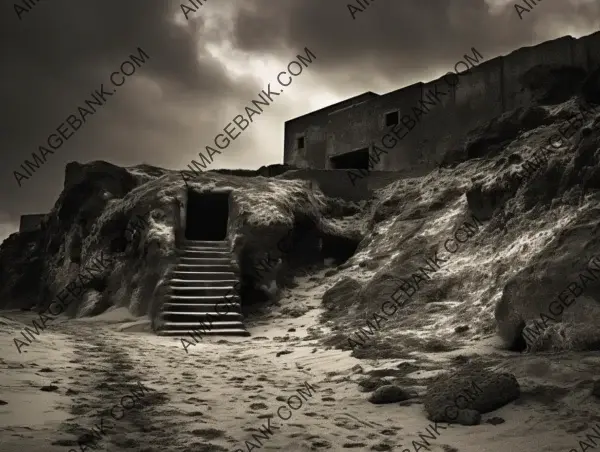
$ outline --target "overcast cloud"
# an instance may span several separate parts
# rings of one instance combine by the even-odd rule
[[[18,18],[13,5],[21,3],[2,2],[0,9],[0,49],[2,56],[0,98],[2,164],[0,219],[0,241],[17,228],[20,214],[48,212],[62,189],[65,165],[71,161],[103,160],[125,166],[145,163],[175,169],[182,168],[230,122],[299,53],[308,46],[317,58],[227,149],[215,157],[214,167],[251,168],[282,162],[283,122],[289,119],[365,91],[383,93],[417,81],[433,79],[445,71],[474,46],[488,59],[512,50],[569,34],[577,37],[600,30],[600,2],[588,0],[543,0],[520,20],[513,5],[502,0],[371,0],[371,5],[353,19],[344,0],[209,0],[186,20],[179,3],[162,0],[63,0],[43,1]],[[19,188],[13,173],[62,121],[109,78],[139,46],[151,57],[60,149],[48,157],[47,163]]]

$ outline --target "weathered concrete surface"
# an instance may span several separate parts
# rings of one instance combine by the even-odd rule
[[[458,71],[471,70],[456,81],[449,80],[456,88],[450,88],[444,79],[411,85],[383,95],[368,93],[288,121],[285,125],[284,162],[300,167],[319,169],[331,169],[329,157],[376,145],[381,147],[382,139],[390,129],[384,122],[385,113],[399,110],[401,115],[411,113],[412,107],[418,106],[422,95],[437,88],[444,92],[439,97],[439,102],[429,110],[419,123],[374,166],[374,170],[395,171],[408,169],[433,168],[448,149],[463,147],[465,135],[473,128],[516,108],[530,106],[536,99],[535,83],[531,83],[531,71],[538,67],[555,70],[562,69],[592,71],[600,62],[600,32],[577,39],[568,36],[545,42],[536,46],[522,48],[505,56],[493,58],[482,48],[475,48],[484,57],[474,56],[471,49],[465,49],[465,55],[456,55],[456,61],[464,61],[468,66],[458,65]],[[297,149],[297,138],[304,135],[305,149]],[[575,88],[578,84],[564,80]],[[454,67],[447,70],[454,72]]]

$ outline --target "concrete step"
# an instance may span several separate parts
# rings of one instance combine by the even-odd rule
[[[231,245],[228,241],[208,241],[184,240],[177,249],[178,261],[168,277],[164,302],[159,318],[157,334],[185,336],[192,332],[196,335],[222,335],[249,336],[244,326],[240,295],[235,292],[240,285],[236,274]]]
[[[180,322],[166,321],[161,323],[161,330],[169,330],[167,329],[185,331],[196,330],[201,332],[204,331],[208,332],[231,328],[240,329],[244,329],[243,322],[234,320],[232,321],[217,321],[211,323],[212,327],[199,323],[199,321]]]
[[[224,303],[215,305],[214,303],[207,304],[167,302],[162,305],[163,312],[214,312],[216,309],[222,313],[233,312],[237,312],[241,313],[241,303]]]
[[[215,247],[225,247],[229,246],[229,240],[197,240],[183,239],[181,242],[182,245],[204,246]]]
[[[225,286],[197,285],[191,281],[182,281],[175,283],[169,279],[167,287],[174,290],[191,291],[198,290],[209,291],[213,290],[221,294],[225,294],[229,291],[233,291],[235,290],[233,286]]]
[[[227,242],[182,242],[176,246],[180,249],[191,249],[210,250],[214,250],[227,251],[231,250],[231,245]]]
[[[189,256],[207,253],[213,253],[221,255],[228,255],[226,254],[232,255],[232,251],[228,248],[216,248],[194,247],[177,247],[176,251],[178,255],[191,255]]]
[[[177,247],[177,251],[180,256],[191,256],[189,257],[197,256],[201,256],[205,253],[227,253],[232,256],[231,250],[227,248],[202,248],[195,246],[194,247],[178,248]]]
[[[231,272],[233,268],[233,264],[185,264],[179,263],[175,266],[174,271],[197,272],[205,272],[209,273],[220,272]]]
[[[204,333],[196,333],[201,335],[222,336],[250,336],[249,332],[242,328],[230,328],[226,329],[222,329],[207,331]],[[185,335],[188,331],[169,328],[169,329],[158,330],[156,335],[163,336],[181,336]]]
[[[184,254],[190,256],[182,256],[190,258],[193,257],[197,257],[210,258],[208,257],[217,258],[226,258],[231,259],[232,255],[231,251],[227,250],[220,250],[216,249],[212,250],[201,250],[195,249],[189,248],[191,249],[183,249],[177,250],[180,256]]]
[[[216,323],[223,321],[236,321],[241,322],[243,319],[243,315],[238,312],[219,313],[213,312],[190,312],[168,311],[163,311],[160,316],[160,317],[166,321],[177,322],[191,322],[195,321],[200,322],[204,322],[209,326],[205,327],[208,328]]]
[[[231,257],[191,257],[183,256],[178,259],[178,263],[183,264],[194,264],[213,265],[211,264],[220,265],[231,265]]]
[[[206,281],[208,280],[212,282],[217,281],[237,281],[234,272],[230,271],[216,271],[218,272],[210,271],[197,271],[181,270],[173,269],[169,276],[171,278],[178,280],[199,280]]]
[[[166,287],[166,292],[175,295],[187,295],[212,296],[229,297],[237,294],[233,287],[198,287],[179,285],[173,285],[171,284]]]
[[[222,304],[239,302],[240,298],[239,295],[234,295],[226,297],[220,296],[198,296],[194,295],[190,296],[178,295],[174,295],[168,294],[165,299],[170,302],[180,302],[189,303],[204,304],[217,303]]]
[[[213,280],[189,279],[175,278],[171,278],[168,282],[169,285],[174,286],[201,287],[223,287],[232,288],[236,287],[237,279]],[[198,273],[198,277],[202,276],[202,273]]]

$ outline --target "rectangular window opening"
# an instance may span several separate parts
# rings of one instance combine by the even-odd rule
[[[397,125],[399,122],[399,113],[400,112],[396,111],[385,114],[385,124],[386,126],[390,126]]]
[[[330,159],[332,169],[362,169],[369,170],[369,148],[364,148],[358,150],[346,153],[332,157]]]
[[[298,138],[297,139],[297,149],[304,149],[305,145],[305,141],[304,137],[300,137]]]

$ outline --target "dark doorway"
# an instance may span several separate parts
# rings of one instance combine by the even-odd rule
[[[230,192],[217,192],[199,193],[194,191],[188,190],[186,220],[185,239],[192,240],[221,241],[226,239],[227,231]]]
[[[332,169],[369,169],[369,148],[365,148],[354,151],[346,153],[330,158]]]

